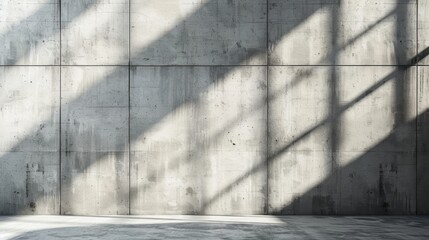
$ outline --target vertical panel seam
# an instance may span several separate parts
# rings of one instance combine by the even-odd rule
[[[418,102],[419,95],[418,97],[419,89],[419,80],[418,82],[419,74],[419,63],[420,59],[417,59],[416,68],[416,74],[415,78],[416,84],[416,88],[415,113],[415,165],[415,214],[418,215],[418,181],[417,183],[418,177],[418,117],[419,113]],[[416,51],[417,57],[419,54],[419,38],[418,40],[419,32],[418,24],[419,8],[419,2],[420,1],[416,0]]]
[[[130,124],[131,114],[131,103],[130,105],[131,99],[130,93],[131,88],[130,84],[130,80],[131,54],[130,48],[131,46],[131,0],[129,0],[128,3],[128,34],[128,215],[131,215],[131,139],[130,132],[131,134],[130,128],[131,128]]]
[[[269,154],[269,51],[269,0],[266,0],[266,80],[265,78],[266,84],[266,133],[265,137],[266,143],[266,159],[265,157],[266,163],[266,197],[265,214],[269,215],[269,165],[270,167],[269,161],[270,159]]]
[[[62,4],[61,0],[59,0],[59,36],[60,41],[59,48],[60,48],[59,55],[59,178],[58,176],[59,182],[59,215],[62,215],[61,209],[62,207],[62,173],[61,168],[62,170],[62,158],[61,154],[62,136],[61,138],[62,132],[62,123],[61,125],[62,119],[61,117],[62,113],[62,96],[61,92],[62,88],[62,57],[62,29],[61,25],[62,15]]]

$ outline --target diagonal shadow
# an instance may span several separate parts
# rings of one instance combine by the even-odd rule
[[[332,69],[331,74],[331,101],[330,106],[332,106],[331,112],[329,116],[314,126],[310,128],[281,149],[272,153],[268,159],[268,165],[285,152],[297,143],[311,135],[315,131],[323,127],[328,127],[331,131],[331,144],[330,148],[333,153],[337,152],[336,148],[339,134],[337,129],[339,118],[344,112],[389,81],[396,78],[401,78],[394,82],[403,82],[403,78],[400,77],[406,69],[408,69],[411,65],[415,65],[417,61],[425,56],[427,49],[425,49],[411,59],[405,62],[405,66],[401,66],[396,70],[386,76],[360,95],[345,105],[341,106],[340,105],[336,106],[335,93],[336,95],[335,85],[336,77],[335,68]],[[263,163],[258,166],[256,166],[238,178],[225,188],[223,189],[205,204],[205,208],[212,204],[227,193],[231,192],[235,186],[246,179],[250,175],[254,174],[263,168]],[[334,186],[335,191],[339,191],[338,187],[334,184],[339,182],[334,180],[334,178],[338,178],[339,171],[335,161],[336,156],[335,154],[327,157],[332,157],[332,175],[329,182],[325,182],[325,185],[329,185]],[[380,19],[384,19],[394,13],[398,15],[397,11],[401,12],[403,16],[398,16],[398,19],[404,19],[404,11],[400,5],[398,4],[396,8]],[[337,48],[335,42],[333,45],[332,55],[329,59],[333,59],[335,66],[335,59],[338,52],[344,49],[346,45]],[[354,37],[347,43],[354,43],[358,38]],[[400,57],[404,56],[403,50],[398,50],[395,52],[399,52]],[[333,17],[337,14],[333,14],[332,21],[335,24],[338,20]],[[366,30],[357,36],[362,36],[369,31]],[[400,85],[398,88],[402,91],[404,86]],[[403,29],[396,34],[401,35]],[[369,28],[373,28],[375,25],[371,24]],[[397,110],[402,113],[404,109]],[[335,34],[331,39],[336,39]],[[397,62],[402,62],[399,58]],[[333,26],[331,27],[334,29],[337,27]],[[402,39],[400,35],[398,39]]]
[[[159,122],[172,112],[176,111],[180,107],[187,104],[198,104],[198,100],[199,94],[212,84],[218,84],[223,81],[229,70],[228,70],[217,73],[215,82],[200,87],[200,86],[192,91],[188,91],[185,97],[178,95],[174,95],[172,100],[170,101],[176,104],[171,108],[158,108],[156,114],[150,118],[146,124],[134,126],[131,132],[130,139],[131,143],[144,133],[148,131],[153,125]],[[149,56],[153,56],[153,50],[168,46],[178,35],[182,34],[182,31],[188,27],[188,22],[198,22],[202,24],[208,24],[199,28],[203,29],[212,27],[210,22],[202,21],[200,12],[215,12],[219,11],[217,2],[210,1],[202,6],[197,12],[190,15],[183,21],[151,44],[140,51],[131,53],[131,59],[136,59],[140,58],[145,59]],[[237,48],[228,49],[228,55],[240,56],[240,58],[234,58],[229,60],[234,64],[238,65],[242,64],[248,59],[266,52],[263,49],[250,51],[246,54],[242,53],[243,49]],[[74,169],[80,169],[77,171],[83,171],[88,168],[97,161],[104,158],[107,153],[98,153],[97,157],[90,161],[78,161],[81,162],[79,167]],[[307,15],[302,15],[302,20],[303,20],[318,10],[321,5],[315,5],[307,11]],[[189,38],[190,46],[201,44],[201,39],[194,40]],[[292,25],[286,29],[284,35],[291,31],[301,23],[297,22],[295,25]],[[175,86],[179,89],[186,89],[187,83],[181,82]],[[224,37],[224,41],[228,41],[228,36],[219,35],[219,42]],[[221,20],[218,24],[228,25],[227,19],[225,20]],[[68,184],[63,183],[61,188],[66,189],[72,183]],[[162,53],[168,56],[168,54],[176,56],[177,52],[167,53]],[[134,193],[133,188],[130,192],[132,201]],[[136,68],[132,68],[130,73],[134,73]],[[126,146],[119,146],[114,148],[119,149]],[[300,1],[291,1],[295,4]],[[173,165],[178,167],[179,163]],[[81,96],[77,99],[84,99]],[[98,88],[98,84],[93,87]],[[192,161],[192,157],[188,160]],[[80,102],[75,105],[80,105]]]
[[[282,148],[272,153],[269,157],[267,161],[269,163],[274,161],[285,152],[299,142],[307,138],[314,132],[317,130],[327,126],[335,119],[336,119],[342,114],[376,90],[395,77],[397,73],[392,72],[379,81],[371,87],[365,90],[365,91],[348,103],[340,107],[337,112],[337,116],[329,116],[296,137],[292,141]],[[220,191],[211,199],[205,203],[205,208],[207,207],[227,193],[233,190],[235,186],[245,180],[248,176],[256,173],[268,163],[264,162],[254,167],[249,171],[244,174],[239,178],[235,179],[232,184],[229,185],[225,188]]]
[[[291,214],[336,214],[340,213],[344,215],[360,213],[361,214],[381,215],[390,214],[404,214],[406,215],[415,213],[415,201],[414,196],[401,195],[396,187],[409,180],[406,175],[411,176],[414,174],[413,165],[407,169],[407,164],[401,159],[409,159],[415,157],[415,151],[412,149],[405,150],[399,149],[394,150],[396,145],[405,146],[416,140],[414,134],[409,134],[404,138],[398,140],[398,135],[404,135],[404,129],[415,129],[415,121],[428,113],[426,111],[415,118],[408,121],[395,129],[385,138],[346,165],[341,167],[341,180],[347,182],[347,188],[342,188],[342,200],[338,203],[330,196],[321,194],[320,189],[329,183],[336,181],[335,176],[330,175],[322,181],[304,193],[298,195],[289,203],[278,209],[274,209],[271,213],[276,215]],[[391,151],[386,157],[386,149],[391,149]],[[353,197],[353,194],[358,194],[361,198]],[[366,172],[356,171],[364,168]],[[402,172],[397,170],[402,168]],[[394,159],[393,163],[390,159]]]
[[[230,238],[230,236],[240,236],[240,239],[330,239],[334,240],[343,239],[344,235],[352,234],[356,238],[364,240],[369,239],[424,239],[429,237],[429,233],[426,229],[429,225],[426,217],[393,217],[389,216],[373,217],[365,217],[295,216],[283,216],[278,218],[284,222],[271,222],[261,220],[257,222],[246,222],[245,217],[237,217],[232,221],[211,221],[195,219],[181,220],[165,218],[152,219],[144,217],[138,220],[134,217],[122,217],[123,222],[115,222],[111,217],[107,218],[107,222],[99,223],[100,220],[88,227],[83,223],[51,226],[37,228],[27,231],[20,226],[16,232],[7,231],[11,240],[24,239],[48,239],[54,236],[58,238],[90,238],[102,236],[106,238],[121,239],[133,239],[136,235],[140,239],[171,239],[179,237],[189,239],[209,239]],[[30,226],[35,223],[19,219],[15,222]],[[44,220],[42,226],[47,226],[52,222]],[[80,217],[85,221],[87,218]]]
[[[229,186],[218,194],[203,207],[203,209],[210,205],[222,196],[223,191],[228,192],[235,186],[246,179],[251,175],[257,172],[262,170],[264,164],[259,165],[261,166],[253,168],[254,171],[248,172],[236,181],[234,181]],[[170,169],[176,169],[183,164],[196,159],[194,155],[190,154],[190,155],[185,161],[179,162],[177,161],[180,157],[171,161],[173,163],[168,165]],[[366,34],[371,29],[376,26],[373,24],[367,29],[361,33],[357,36],[348,41],[347,44],[351,44],[357,40],[360,37]],[[156,170],[149,174],[149,178],[162,177],[164,173]],[[376,22],[378,23],[391,16],[396,11],[394,10],[391,11]],[[210,139],[215,142],[218,139],[222,132],[214,133]],[[204,145],[203,143],[199,144],[197,143],[195,148],[190,152],[196,152]],[[251,108],[255,110],[262,108],[264,104],[258,104],[255,108]],[[154,185],[148,183],[143,186],[143,189],[146,189]],[[337,52],[343,49],[348,45],[344,45],[339,48],[334,48]],[[229,128],[235,124],[227,124],[225,127],[226,132]],[[390,79],[390,78],[395,76],[395,72],[386,77]],[[307,133],[309,134],[316,129],[312,129]],[[380,85],[384,84],[384,80],[380,82]],[[248,115],[251,111],[249,113],[245,113],[244,116]],[[356,99],[356,101],[360,101],[360,99]],[[273,98],[269,98],[268,101],[269,101]],[[330,120],[326,122],[331,122]],[[311,74],[311,71],[308,73]],[[345,107],[348,108],[348,106]]]
[[[273,153],[268,160],[269,164],[295,144],[310,135],[314,131],[326,125],[331,125],[331,137],[335,139],[337,134],[335,130],[332,130],[332,125],[336,125],[335,123],[342,113],[363,99],[372,92],[383,85],[388,81],[395,78],[399,78],[395,81],[396,91],[396,107],[399,108],[397,112],[402,114],[405,110],[405,103],[403,103],[405,100],[403,93],[405,85],[403,73],[412,65],[415,65],[418,60],[424,58],[427,54],[427,48],[406,62],[406,66],[399,66],[397,70],[389,74],[346,105],[337,107],[339,108],[332,112],[329,117],[313,127],[304,132],[304,133],[296,138],[290,143],[280,150]],[[211,204],[225,194],[233,190],[234,186],[241,182],[249,176],[253,174],[262,168],[262,166],[256,166],[251,171],[247,172],[237,179],[230,185],[225,188],[221,191],[213,198],[205,204],[209,205]],[[320,184],[326,186],[334,184],[338,182],[337,172],[333,172],[327,180]],[[331,204],[332,202],[325,199],[316,199],[316,202],[322,202],[326,204]],[[400,15],[400,13],[396,13],[399,10],[404,18],[404,10],[399,8],[399,5],[395,10],[396,15]],[[329,212],[316,210],[313,213],[325,214]],[[400,120],[396,120],[398,126],[404,125]],[[403,57],[404,53],[398,49],[399,55]],[[331,149],[336,153],[335,148],[336,143]],[[393,210],[393,212],[399,212],[398,208]],[[384,199],[383,204],[387,198],[384,193]],[[281,210],[276,213],[286,213]],[[331,78],[335,80],[335,73]],[[315,209],[322,207],[316,205]],[[380,203],[375,207],[381,207]],[[372,213],[369,211],[362,211],[365,212]],[[321,188],[317,188],[319,192]],[[405,211],[409,213],[413,211]],[[309,204],[306,205],[308,209]],[[330,214],[335,213],[331,211]],[[397,17],[401,19],[401,16]],[[394,131],[397,131],[396,127]],[[338,170],[342,171],[342,168]]]
[[[199,88],[199,90],[193,93],[189,96],[185,98],[181,98],[177,97],[175,100],[177,103],[172,110],[164,111],[158,112],[157,117],[152,120],[151,124],[145,125],[133,130],[133,136],[131,136],[131,141],[135,140],[135,138],[144,132],[148,130],[151,126],[165,117],[171,111],[173,111],[182,105],[191,102],[195,102],[198,98],[198,92],[203,90]],[[149,51],[153,51],[156,46],[159,46],[160,41],[163,45],[168,44],[171,38],[177,35],[178,32],[182,31],[185,25],[182,21],[179,26],[163,36],[161,38],[138,53],[136,55],[147,56]],[[90,89],[87,92],[83,93],[68,105],[77,107],[85,104],[83,99],[87,99],[88,96],[100,95],[97,89],[106,83],[102,80],[97,83]],[[104,155],[108,153],[103,153],[92,161],[81,161],[80,163],[79,170],[87,169],[90,165],[103,158],[103,154]],[[246,60],[245,59],[264,52],[255,51],[250,54],[238,59],[234,60],[234,64],[239,64]],[[314,8],[309,10],[307,15],[302,15],[302,21],[306,19],[318,9],[317,4]],[[376,88],[382,85],[391,78],[394,77],[389,74],[374,87]],[[314,130],[318,128],[318,126],[316,126],[305,132],[302,137],[296,140],[304,138],[310,134]],[[209,11],[213,10],[213,4],[208,4],[203,6],[202,11]],[[198,14],[194,14],[189,17],[192,21],[198,21]],[[24,145],[31,139],[25,139],[15,147],[16,150],[20,145]],[[234,51],[241,51],[237,55],[243,56],[242,50],[231,50],[231,54],[238,53]],[[125,149],[128,147],[124,144],[117,145],[118,149]],[[300,23],[298,23],[291,28],[286,30],[283,34],[287,34],[289,32]],[[340,112],[346,109],[351,107],[351,103],[341,108]],[[102,95],[100,101],[103,102],[103,99],[108,99],[109,95]],[[220,192],[219,196],[232,189],[232,186],[230,189],[224,190]],[[366,96],[362,96],[353,102],[358,102]],[[326,124],[328,120],[324,120],[321,124],[322,125]],[[109,76],[105,79],[114,79],[114,77],[109,77]],[[102,142],[102,139],[98,139],[97,142]],[[224,75],[219,76],[219,78],[222,79]],[[65,189],[69,183],[65,183]],[[63,125],[68,123],[62,123]],[[269,162],[272,158],[270,157]],[[237,180],[240,182],[240,179]],[[7,158],[7,154],[5,157]]]
[[[8,26],[7,31],[0,33],[0,41],[4,46],[8,46],[9,54],[1,54],[0,61],[3,65],[8,65],[12,66],[17,65],[27,64],[36,65],[59,65],[59,57],[60,39],[59,35],[60,31],[60,18],[59,14],[60,10],[60,1],[54,0],[51,2],[45,3],[33,13],[18,22]],[[82,3],[76,5],[75,10],[68,13],[68,18],[72,21],[94,8],[96,1]],[[39,55],[47,56],[53,60],[51,61],[39,60]],[[36,54],[40,47],[43,47],[44,52]],[[62,28],[66,27],[68,22],[64,22]],[[54,13],[53,17],[52,19],[52,13]]]
[[[197,12],[214,12],[218,11],[216,1],[212,0],[205,4],[198,10],[181,23],[148,46],[138,52],[133,52],[132,56],[145,56],[150,55],[154,48],[163,44],[167,44],[179,33],[186,27],[186,22],[201,22],[201,15]],[[99,101],[108,100],[109,95],[104,94],[100,95],[99,88],[107,82],[112,80],[115,73],[113,73],[109,76],[106,76],[104,80],[99,81],[95,84],[87,91],[79,95],[72,101],[67,104],[72,108],[85,105],[84,100],[89,98],[87,97],[96,95],[100,97]],[[157,112],[157,118],[153,119],[152,124],[145,125],[133,130],[134,136],[138,136],[149,129],[155,123],[159,121],[169,113],[184,104],[195,101],[198,96],[198,92],[194,92],[192,95],[185,98],[175,98],[176,106],[168,111]],[[14,204],[14,208],[7,207],[6,213],[19,212],[19,209],[29,209],[29,205],[34,205],[37,199],[45,197],[43,191],[34,193],[34,196],[24,202]],[[241,58],[234,58],[231,64],[239,64],[246,61],[246,59],[265,52],[263,49],[256,51],[250,51],[247,55],[242,53],[242,49],[235,48],[229,50],[229,55],[237,55]],[[79,161],[79,168],[74,170],[82,172],[90,166],[107,155],[109,152],[99,152],[96,159],[93,158],[89,161]],[[33,136],[41,134],[37,128],[33,134],[27,137],[14,146],[12,152],[21,149],[25,146],[31,144]],[[302,21],[319,9],[320,5],[315,5],[302,16]],[[61,184],[62,189],[68,189],[70,182],[66,181]],[[4,154],[1,158],[4,162],[11,158],[10,154]],[[297,24],[293,25],[286,29],[284,34],[286,34],[299,24],[297,21]],[[127,146],[124,144],[114,147],[117,149],[123,149],[126,151]],[[83,13],[85,9],[82,9],[82,12],[78,11],[72,15],[76,17]],[[61,122],[61,128],[67,127],[68,122]],[[221,79],[229,72],[225,72],[218,77]],[[61,112],[65,115],[63,119],[67,119],[68,112]],[[97,139],[96,142],[102,142],[102,139]],[[41,14],[44,10],[40,10],[37,14]],[[295,4],[300,1],[291,1]],[[67,169],[63,169],[62,172],[65,173]],[[227,40],[227,36],[218,36],[223,37]],[[24,57],[25,53],[18,56]],[[228,21],[223,24],[228,25]],[[54,32],[49,32],[49,34],[54,34]],[[132,142],[135,137],[131,137]],[[62,162],[68,164],[66,160]],[[12,64],[18,61],[8,63]],[[14,28],[19,30],[19,27]],[[6,34],[8,37],[10,34]],[[67,144],[73,144],[69,142]]]

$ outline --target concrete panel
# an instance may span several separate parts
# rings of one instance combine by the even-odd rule
[[[62,83],[61,92],[62,96],[61,151],[62,158],[61,163],[62,174],[61,178],[62,202],[61,213],[66,214],[82,214],[86,215],[101,214],[128,214],[128,176],[129,172],[128,141],[129,106],[128,101],[128,67],[76,67],[62,67]]]
[[[341,15],[339,20],[337,38],[338,36],[338,53],[339,57],[338,61],[340,64],[385,65],[408,64],[410,59],[415,56],[416,52],[416,0],[388,0],[366,1],[343,0],[341,4]]]
[[[418,107],[417,130],[417,214],[429,214],[429,174],[428,176],[429,168],[429,76],[429,66],[418,66]]]
[[[362,152],[341,152],[339,158],[343,160],[351,162],[341,168],[341,202],[340,213],[347,215],[353,214],[366,215],[402,215],[415,214],[416,210],[415,173],[416,175],[415,156],[415,152],[387,152],[377,150],[382,149],[385,143],[383,142],[375,147],[374,151]]]
[[[268,83],[269,94],[268,111],[268,142],[269,156],[268,175],[269,197],[269,214],[333,214],[337,212],[339,201],[339,194],[335,181],[327,180],[337,170],[332,167],[331,138],[329,128],[331,120],[329,119],[330,107],[331,68],[327,67],[270,67]]]
[[[338,10],[339,6],[339,2],[330,0],[312,0],[308,1],[296,0],[269,0],[268,17],[269,53],[269,64],[280,65],[328,64],[332,62],[331,56],[333,47],[332,37],[334,33],[332,29],[332,13]]]
[[[62,14],[61,18],[62,38],[62,64],[73,65],[103,65],[128,64],[129,24],[129,4],[127,0],[61,0]]]
[[[375,144],[388,140],[380,151],[389,152],[411,152],[415,151],[415,127],[416,105],[416,67],[411,67],[406,70],[399,70],[394,67],[379,67],[373,66],[363,67],[350,66],[336,68],[338,80],[338,91],[337,97],[342,106],[341,110],[341,150],[349,152],[365,152],[372,151]]]
[[[429,2],[427,1],[418,1],[418,42],[419,40],[418,47],[418,51],[419,53],[423,51],[425,51],[421,58],[425,58],[418,64],[424,64],[428,65],[429,63],[429,56],[428,58],[429,52]]]
[[[277,214],[415,214],[415,109],[416,85],[414,68],[399,70],[393,67],[312,67],[271,67],[269,74],[269,115],[268,119],[269,135],[269,212]]]
[[[59,68],[55,67],[0,67],[0,137],[0,214],[59,214],[59,209],[59,124]]]
[[[415,164],[416,124],[416,68],[412,67],[406,70],[399,70],[393,67],[343,67],[337,68],[338,84],[338,99],[342,106],[340,110],[340,138],[338,139],[341,168],[341,214],[415,214],[415,200],[416,168]]]
[[[266,202],[266,72],[264,67],[137,67],[132,69],[131,86],[131,214],[263,214]]]
[[[266,36],[267,32],[266,17],[266,0],[241,1],[237,0],[165,0],[161,1],[155,0],[136,0],[131,2],[131,58],[133,64],[145,65],[158,64],[164,65],[175,64],[219,65],[238,64],[266,64]]]
[[[270,64],[312,65],[334,63],[338,64],[383,65],[406,64],[416,53],[416,31],[415,27],[416,15],[416,0],[388,0],[372,1],[338,0],[306,1],[292,0],[288,1],[278,0],[270,0],[269,11],[269,60]]]
[[[129,214],[179,214],[429,214],[429,143],[429,81],[428,77],[429,51],[429,0],[403,0],[161,0],[2,0],[0,6],[0,66],[0,81],[0,214]],[[418,67],[398,66],[418,62]],[[128,69],[129,52],[132,64],[138,65]]]
[[[0,65],[41,65],[58,64],[60,51],[59,36],[59,0],[31,0],[25,1],[5,0],[0,2],[0,46]]]

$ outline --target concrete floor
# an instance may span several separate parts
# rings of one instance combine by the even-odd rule
[[[287,239],[417,239],[429,239],[429,217],[372,217],[364,216],[348,217],[298,216],[277,217],[273,216],[228,217],[218,216],[104,216],[96,217],[64,216],[0,216],[0,239],[41,239],[45,240],[54,239],[171,239]]]

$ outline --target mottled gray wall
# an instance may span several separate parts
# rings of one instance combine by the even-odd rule
[[[429,56],[429,1],[421,0],[162,0],[4,0],[0,5],[0,214],[219,214],[429,214]]]

